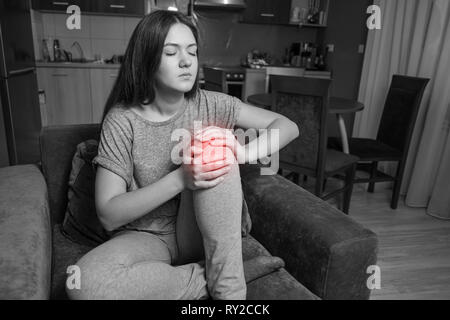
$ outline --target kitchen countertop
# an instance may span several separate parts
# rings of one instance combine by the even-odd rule
[[[249,72],[262,73],[266,72],[266,67],[286,68],[287,69],[304,69],[306,73],[330,73],[330,71],[326,70],[306,69],[303,67],[292,66],[278,65],[269,65],[264,67],[258,68],[254,68],[244,67],[242,68],[246,70]]]
[[[94,68],[105,69],[119,69],[121,65],[119,64],[94,63],[94,62],[83,63],[79,62],[47,62],[37,61],[36,63],[36,67],[41,68],[86,68],[90,69]]]

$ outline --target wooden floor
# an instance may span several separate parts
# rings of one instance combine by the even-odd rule
[[[440,220],[427,215],[424,209],[406,207],[402,198],[397,210],[391,210],[390,205],[391,190],[377,186],[373,194],[366,192],[365,184],[355,185],[351,203],[350,214],[355,220],[375,232],[379,238],[378,264],[381,270],[381,289],[372,291],[371,299],[376,300],[384,299],[391,300],[406,299],[450,299],[450,221]],[[336,201],[328,200],[331,204],[336,205]]]

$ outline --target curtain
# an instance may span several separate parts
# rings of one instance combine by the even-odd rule
[[[364,102],[365,109],[356,115],[353,135],[357,137],[375,138],[376,136],[390,82],[393,74],[431,78],[423,98],[413,135],[401,191],[405,198],[406,205],[413,207],[426,207],[428,214],[439,218],[450,219],[450,49],[450,0],[375,0],[374,4],[381,8],[381,30],[369,30],[358,101]],[[393,174],[396,170],[392,165],[384,163],[381,169]]]

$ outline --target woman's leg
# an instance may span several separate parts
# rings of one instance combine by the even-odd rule
[[[196,261],[204,257],[206,265],[206,276],[209,292],[213,299],[246,299],[246,285],[244,275],[242,256],[241,222],[242,206],[242,191],[238,164],[233,164],[231,170],[222,183],[213,188],[183,193],[182,200],[177,222],[177,238],[179,250],[179,264]]]
[[[203,266],[197,263],[193,263],[175,267],[170,265],[173,261],[167,242],[173,241],[176,248],[175,235],[160,237],[148,233],[128,231],[117,236],[92,250],[79,260],[77,264],[81,271],[81,290],[65,288],[71,299],[165,299],[169,300],[182,299],[205,299],[209,297],[204,276],[205,270]]]

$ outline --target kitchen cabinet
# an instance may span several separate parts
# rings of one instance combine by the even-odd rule
[[[292,0],[291,9],[290,24],[294,25],[298,25],[301,27],[308,27],[323,28],[327,26],[327,22],[329,9],[329,0]],[[309,13],[312,13],[311,21],[307,21]]]
[[[67,8],[71,5],[75,5],[80,6],[81,12],[85,12],[89,11],[90,3],[93,1],[85,0],[32,0],[32,7],[34,10],[47,11],[58,12],[62,12],[66,13]]]
[[[113,87],[118,76],[119,70],[117,69],[91,69],[90,72],[91,89],[92,109],[92,119],[94,123],[100,123],[102,119],[104,109],[106,102]]]
[[[171,7],[172,7],[176,6],[179,12],[181,12],[187,15],[189,12],[189,2],[192,0],[176,0],[178,1],[170,0],[153,0],[154,2],[155,9],[166,10],[167,10]]]
[[[326,27],[329,7],[329,0],[316,0],[310,4],[310,0],[246,0],[247,7],[243,13],[241,22],[246,23],[269,24],[287,25],[314,28],[322,28]],[[316,5],[314,12],[316,13],[314,16],[315,24],[307,21],[301,21],[301,15],[305,15],[305,19],[310,11],[309,7],[312,3]],[[296,12],[295,16],[294,18],[294,12]]]
[[[39,89],[45,91],[45,101],[47,113],[48,125],[59,125],[82,124],[92,123],[92,109],[90,93],[91,93],[90,84],[90,76],[89,69],[65,68],[38,68],[37,72],[38,76]]]
[[[144,1],[140,0],[98,0],[94,1],[91,1],[91,6],[89,11],[92,13],[96,13],[116,15],[133,16],[144,16],[145,6]]]
[[[34,10],[49,12],[66,12],[68,6],[73,5],[78,5],[80,8],[82,13],[93,14],[108,15],[131,16],[144,16],[145,12],[145,0],[97,0],[93,1],[85,0],[33,0],[32,6]]]
[[[247,23],[270,24],[289,24],[290,15],[291,7],[291,0],[246,0],[247,7],[243,13],[242,22]]]

